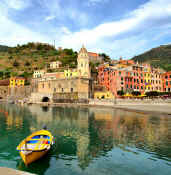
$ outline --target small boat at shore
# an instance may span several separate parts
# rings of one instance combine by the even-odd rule
[[[33,133],[25,139],[17,146],[17,150],[19,151],[21,157],[26,165],[27,165],[39,159],[45,155],[50,149],[53,143],[53,137],[51,133],[47,130],[43,130],[45,129],[41,130],[40,130]]]

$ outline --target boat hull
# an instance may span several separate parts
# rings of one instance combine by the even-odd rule
[[[53,137],[51,133],[49,131],[45,130],[41,130],[33,133],[25,139],[17,146],[17,150],[18,150],[22,159],[26,165],[27,165],[39,159],[45,155],[50,149],[53,144]]]
[[[45,155],[45,153],[46,155],[49,150],[45,149],[47,150],[39,151],[34,151],[27,154],[25,154],[21,151],[20,150],[20,155],[26,166],[27,165],[28,165],[33,162],[39,159]]]

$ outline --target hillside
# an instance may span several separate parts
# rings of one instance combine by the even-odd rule
[[[159,67],[165,70],[166,71],[171,71],[171,45],[161,45],[160,47],[154,48],[140,55],[136,56],[132,58],[134,61],[138,61],[140,63],[144,62],[149,63],[154,67]]]
[[[34,70],[39,69],[47,68],[49,72],[53,71],[48,68],[48,66],[51,61],[56,61],[58,60],[62,62],[62,67],[72,67],[72,68],[76,67],[77,63],[77,52],[75,52],[71,49],[67,49],[59,50],[55,49],[55,47],[48,44],[38,43],[27,43],[29,44],[22,45],[18,45],[15,47],[0,46],[0,79],[8,78],[11,76],[16,76],[31,77],[33,73]]]

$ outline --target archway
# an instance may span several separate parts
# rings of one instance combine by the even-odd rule
[[[42,100],[42,102],[49,102],[51,100],[47,97],[43,97]]]

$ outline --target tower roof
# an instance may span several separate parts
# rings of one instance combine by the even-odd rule
[[[83,45],[79,52],[80,53],[87,53],[87,51],[85,47],[83,46],[85,45]]]

